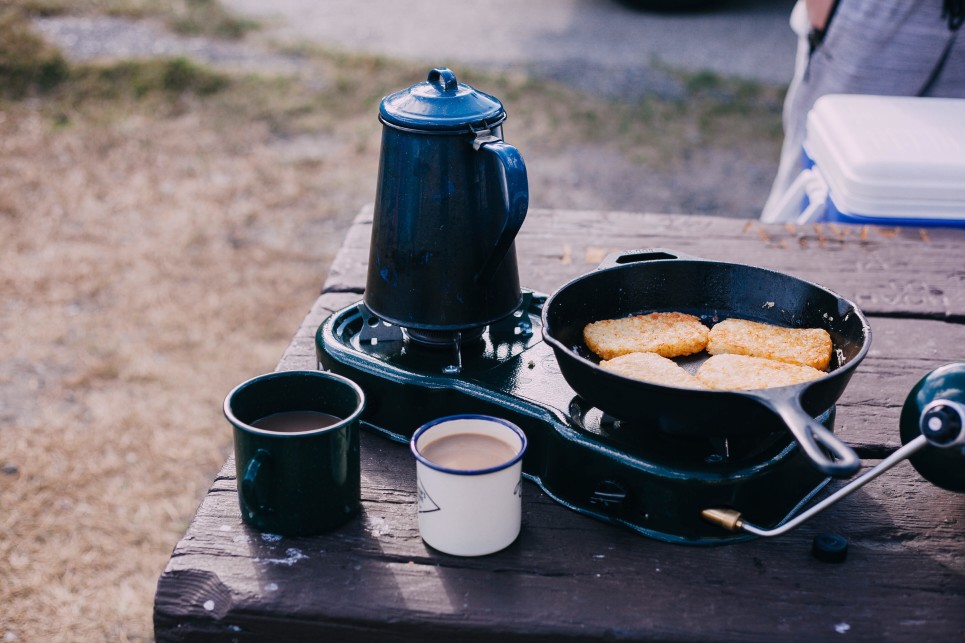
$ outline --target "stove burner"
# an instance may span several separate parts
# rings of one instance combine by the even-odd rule
[[[647,453],[649,459],[679,468],[695,467],[704,470],[712,470],[749,464],[774,457],[794,441],[788,431],[765,433],[741,434],[727,437],[707,436],[696,436],[672,434],[618,419],[592,406],[580,397],[574,397],[569,406],[569,416],[574,426],[589,434],[597,436],[630,453]]]
[[[481,341],[486,326],[456,331],[418,329],[412,328],[403,328],[403,332],[410,342],[429,348],[449,349],[453,347]]]
[[[534,302],[532,292],[525,291],[520,307],[509,315],[489,325],[456,331],[404,328],[383,320],[370,311],[363,303],[357,304],[353,315],[339,317],[340,325],[335,331],[336,335],[361,353],[375,359],[399,364],[406,370],[412,372],[441,372],[447,375],[459,375],[467,365],[472,371],[485,370],[506,361],[539,340],[533,337],[532,309],[538,312],[542,301]]]
[[[412,345],[433,349],[450,351],[451,362],[442,367],[442,372],[449,375],[457,375],[463,371],[463,353],[481,341],[485,327],[478,327],[459,331],[450,331],[403,328],[403,332],[408,341]]]

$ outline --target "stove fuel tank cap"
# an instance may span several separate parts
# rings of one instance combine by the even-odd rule
[[[909,393],[903,406],[899,422],[901,443],[907,445],[917,437],[923,436],[928,443],[908,459],[921,476],[938,486],[951,491],[965,493],[965,361],[945,365],[934,370],[921,379]]]

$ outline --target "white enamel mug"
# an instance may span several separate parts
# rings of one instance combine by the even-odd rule
[[[419,428],[412,437],[410,445],[417,461],[418,515],[421,536],[428,545],[444,553],[460,556],[479,556],[493,553],[510,545],[519,535],[521,520],[522,460],[527,444],[524,432],[512,423],[498,418],[480,415],[458,415],[440,418]]]

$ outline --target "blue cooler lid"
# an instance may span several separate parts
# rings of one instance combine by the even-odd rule
[[[380,105],[380,119],[384,124],[400,129],[436,133],[470,133],[475,130],[492,128],[503,122],[506,116],[502,103],[494,97],[457,81],[455,74],[448,68],[441,67],[430,70],[427,80],[383,98]]]

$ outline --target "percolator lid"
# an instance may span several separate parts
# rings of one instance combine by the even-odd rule
[[[454,133],[489,128],[500,124],[506,117],[503,105],[494,97],[457,81],[455,74],[449,68],[441,67],[430,70],[427,80],[385,97],[380,104],[380,121],[396,128],[424,131]]]

